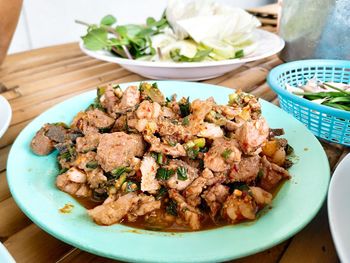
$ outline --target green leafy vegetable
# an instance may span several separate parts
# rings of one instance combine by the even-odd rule
[[[187,175],[187,171],[185,167],[178,167],[177,170],[177,178],[180,180],[184,181],[188,179]]]
[[[100,23],[101,25],[110,26],[117,22],[116,18],[114,16],[110,15],[105,15],[107,16],[103,17]]]
[[[168,180],[174,173],[175,175],[175,171],[173,169],[169,169],[169,170],[165,168],[162,168],[162,167],[158,169],[156,174],[156,178],[159,180]]]
[[[106,30],[102,28],[93,28],[84,36],[82,37],[84,44],[84,45],[87,49],[95,51],[104,49],[110,46],[109,44],[108,37],[107,38],[108,33],[107,30]]]
[[[336,91],[332,91],[310,92],[293,92],[293,94],[301,96],[306,99],[311,101],[320,100],[317,102],[323,105],[327,106],[346,111],[350,111],[350,92],[337,87],[331,85],[327,83],[323,83],[323,85]]]

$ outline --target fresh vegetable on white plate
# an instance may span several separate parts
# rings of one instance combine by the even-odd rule
[[[85,47],[90,50],[107,50],[120,57],[125,58],[149,61],[188,62],[217,61],[244,57],[254,51],[256,47],[253,38],[253,30],[260,25],[259,20],[242,9],[232,7],[209,0],[196,0],[192,1],[180,0],[170,0],[160,20],[149,17],[144,25],[134,24],[119,25],[115,17],[108,15],[103,18],[99,24],[88,24],[80,21],[76,21],[87,26],[87,34],[82,37]]]

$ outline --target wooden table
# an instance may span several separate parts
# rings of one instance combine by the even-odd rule
[[[18,262],[112,262],[112,260],[106,259],[93,255],[70,246],[48,235],[29,220],[19,209],[12,198],[6,182],[6,160],[12,143],[23,128],[36,116],[57,103],[75,95],[93,89],[97,86],[111,82],[118,83],[143,80],[144,78],[128,71],[115,64],[99,61],[88,57],[79,50],[77,43],[73,43],[40,49],[8,56],[0,70],[0,94],[8,99],[13,109],[13,116],[10,127],[0,142],[0,239]],[[302,231],[288,240],[266,251],[235,261],[238,262],[324,262],[338,262],[329,229],[326,208],[324,206],[314,220]],[[276,94],[266,84],[265,79],[270,69],[283,62],[275,56],[247,64],[223,76],[203,82],[225,86],[231,88],[239,88],[271,102],[277,104]],[[346,154],[347,150],[335,145],[323,143],[333,169],[339,160]]]

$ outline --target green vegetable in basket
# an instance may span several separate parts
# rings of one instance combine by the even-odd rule
[[[350,92],[344,89],[336,87],[327,83],[322,83],[312,88],[316,90],[324,90],[326,91],[308,92],[303,92],[293,91],[292,93],[296,95],[301,96],[306,99],[316,103],[334,108],[346,111],[350,111]],[[305,86],[301,86],[301,91],[309,90],[309,87],[305,89],[306,84]]]

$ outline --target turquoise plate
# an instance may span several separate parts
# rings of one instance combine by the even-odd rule
[[[261,101],[263,109],[263,114],[271,127],[283,127],[286,132],[286,137],[295,150],[299,160],[290,170],[293,179],[285,183],[273,201],[272,208],[257,221],[197,232],[181,233],[171,233],[137,230],[123,225],[103,226],[96,225],[88,216],[85,209],[70,196],[58,190],[55,186],[55,178],[58,172],[58,168],[56,164],[56,153],[43,157],[36,156],[30,152],[29,144],[36,131],[45,123],[63,121],[69,123],[75,114],[89,105],[95,96],[95,90],[74,97],[55,106],[42,114],[29,124],[20,134],[13,145],[7,162],[7,177],[11,192],[17,204],[28,217],[41,228],[57,238],[83,250],[110,258],[128,261],[149,262],[204,262],[223,261],[250,255],[269,248],[287,239],[302,229],[314,217],[324,201],[327,191],[330,176],[328,161],[324,151],[317,139],[299,122],[277,107],[265,101]],[[187,82],[167,81],[159,81],[158,85],[167,97],[175,93],[181,96],[204,99],[213,96],[218,103],[226,103],[228,96],[233,90],[212,85]],[[68,203],[75,205],[70,214],[62,214],[58,210]],[[122,89],[126,87],[131,83],[121,84]]]

